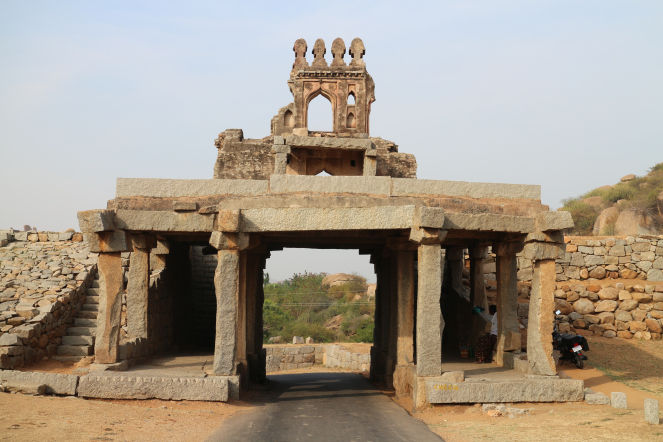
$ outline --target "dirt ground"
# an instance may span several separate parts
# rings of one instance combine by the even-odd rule
[[[206,402],[145,400],[115,400],[111,401],[89,400],[73,397],[59,397],[31,396],[20,394],[0,393],[0,441],[63,441],[104,440],[144,441],[189,440],[203,440],[225,419],[239,411],[247,410],[252,406],[243,402],[237,402],[230,404]]]

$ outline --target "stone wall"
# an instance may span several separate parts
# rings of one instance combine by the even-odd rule
[[[0,237],[5,245],[0,247],[0,368],[20,367],[54,354],[66,330],[84,301],[87,288],[91,283],[96,273],[96,254],[90,254],[82,240],[82,235],[72,232],[23,232],[3,231]]]
[[[366,352],[353,352],[341,344],[322,344],[290,345],[270,344],[264,346],[266,353],[266,372],[275,372],[287,370],[310,368],[315,365],[325,367],[369,372],[370,366],[370,354]]]

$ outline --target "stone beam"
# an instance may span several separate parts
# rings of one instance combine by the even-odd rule
[[[270,178],[270,194],[305,192],[310,193],[341,193],[360,194],[383,195],[388,196],[390,193],[391,181],[391,177],[361,176],[316,176],[294,175],[272,175]]]
[[[478,183],[455,181],[412,179],[410,178],[393,178],[393,196],[409,196],[426,195],[463,196],[473,198],[495,198],[540,200],[541,196],[540,190],[540,186],[536,185],[505,184],[489,183]]]
[[[344,138],[322,137],[314,137],[291,135],[285,136],[285,144],[295,147],[322,148],[347,149],[352,150],[366,150],[375,149],[375,147],[371,140],[367,138]]]
[[[137,231],[178,232],[210,232],[214,230],[214,215],[203,215],[193,212],[150,211],[132,210],[126,210],[122,209],[116,211],[115,223],[118,228],[126,230]]]
[[[88,211],[81,211],[77,213],[80,228],[82,233],[95,233],[115,230],[115,225],[113,220],[114,214],[112,210],[90,210]]]
[[[472,214],[445,212],[445,219],[444,228],[448,230],[465,230],[486,231],[528,233],[534,231],[535,227],[535,222],[533,218],[515,216],[509,215],[487,214]]]
[[[125,231],[119,230],[117,231],[113,231],[94,233],[84,233],[84,238],[91,252],[96,253],[108,253],[130,251],[130,241]]]
[[[242,210],[241,223],[241,231],[245,232],[294,231],[341,230],[376,230],[405,229],[410,227],[415,206],[405,206],[391,207],[339,208],[276,208],[248,209]]]
[[[506,243],[499,243],[494,246],[494,251],[497,255],[496,262],[497,292],[497,317],[498,321],[496,358],[495,362],[500,366],[504,365],[504,352],[520,350],[521,346],[521,338],[517,316],[518,297],[517,284],[517,265],[516,252],[519,248],[519,244]]]
[[[163,198],[184,197],[194,197],[216,195],[262,195],[268,193],[268,182],[264,180],[232,179],[168,179],[146,178],[118,178],[116,184],[116,197],[159,197]]]
[[[555,211],[553,212],[542,212],[536,215],[536,226],[537,230],[544,232],[548,231],[569,229],[573,228],[574,224],[570,211]]]

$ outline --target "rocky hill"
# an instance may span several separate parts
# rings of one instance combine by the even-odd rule
[[[626,175],[616,184],[599,187],[579,197],[565,200],[564,205],[560,210],[570,211],[576,225],[573,234],[582,235],[659,235],[663,233],[663,163],[659,163],[651,168],[647,175],[639,177],[633,174]]]

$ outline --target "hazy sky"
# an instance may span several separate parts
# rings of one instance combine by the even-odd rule
[[[76,211],[103,207],[114,195],[115,177],[211,178],[216,151],[212,140],[225,128],[243,128],[246,138],[267,136],[271,117],[292,99],[286,83],[293,59],[293,40],[303,36],[311,48],[316,38],[326,39],[329,60],[332,39],[340,36],[348,43],[358,35],[365,42],[367,67],[377,84],[371,116],[371,134],[395,141],[402,151],[417,155],[419,178],[541,184],[544,203],[556,209],[563,199],[615,181],[627,173],[643,174],[663,157],[663,1],[574,1],[298,2],[171,2],[1,1],[0,10],[0,228],[34,225],[41,229],[60,230],[77,226]],[[281,252],[269,261],[272,279],[279,279],[294,271],[369,271],[368,258],[335,253],[314,256]]]

